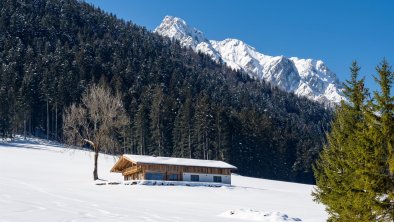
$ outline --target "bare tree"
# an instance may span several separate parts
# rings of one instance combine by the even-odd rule
[[[117,152],[121,147],[122,135],[126,135],[124,131],[125,131],[129,121],[127,116],[121,99],[119,95],[114,96],[108,88],[100,86],[93,85],[82,95],[82,103],[79,105],[73,104],[64,111],[63,122],[64,137],[67,144],[81,146],[84,144],[88,143],[94,148],[94,169],[93,174],[94,180],[98,179],[97,165],[99,152]]]

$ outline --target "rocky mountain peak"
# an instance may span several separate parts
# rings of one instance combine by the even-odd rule
[[[311,59],[302,59],[295,57],[288,58],[283,56],[274,56],[266,55],[258,51],[253,47],[240,40],[229,38],[220,41],[214,40],[208,40],[201,31],[195,28],[188,26],[184,20],[173,16],[166,16],[163,21],[154,31],[159,34],[180,41],[181,45],[185,47],[189,47],[196,51],[204,53],[208,55],[215,61],[219,63],[223,63],[233,69],[241,70],[247,73],[254,79],[263,80],[272,84],[287,92],[292,92],[299,96],[303,96],[315,101],[330,105],[337,104],[344,99],[342,91],[342,86],[335,74],[327,67],[323,61]]]

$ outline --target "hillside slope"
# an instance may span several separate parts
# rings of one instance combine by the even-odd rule
[[[158,186],[132,185],[134,186],[116,185],[97,186],[93,183],[92,179],[93,154],[87,151],[75,150],[69,150],[57,145],[51,145],[39,140],[21,141],[12,143],[0,143],[0,221],[48,221],[52,222],[61,221],[161,221],[229,221],[227,217],[221,216],[228,211],[239,212],[240,217],[230,221],[246,221],[256,219],[257,212],[264,212],[259,221],[275,222],[282,221],[293,221],[292,219],[300,219],[305,222],[316,222],[325,221],[326,215],[322,206],[314,203],[311,199],[310,193],[313,187],[309,185],[297,184],[244,177],[233,175],[233,187],[214,188],[210,187]],[[104,179],[113,180],[121,180],[121,175],[108,173],[116,160],[111,156],[101,155],[99,159],[99,176]]]
[[[34,0],[5,0],[0,2],[0,44],[0,136],[9,137],[16,133],[59,139],[63,137],[62,116],[64,110],[72,104],[81,102],[81,94],[92,84],[106,84],[113,92],[121,95],[130,123],[125,134],[119,139],[124,146],[115,153],[126,153],[224,160],[240,167],[242,174],[255,177],[310,183],[314,182],[311,166],[322,148],[332,115],[331,111],[320,104],[283,91],[262,82],[254,80],[244,73],[235,71],[213,61],[207,55],[183,48],[179,44],[134,24],[119,19],[82,1],[72,0]]]

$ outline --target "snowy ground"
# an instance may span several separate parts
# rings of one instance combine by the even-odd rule
[[[323,206],[314,203],[310,195],[313,186],[251,178],[233,175],[232,180],[233,187],[191,187],[185,186],[109,185],[99,186],[94,184],[92,180],[93,157],[91,152],[65,149],[60,146],[47,144],[43,141],[30,139],[28,142],[20,141],[12,143],[0,143],[0,222],[13,221],[17,222],[30,221],[70,222],[85,221],[146,221],[150,222],[183,221],[191,222],[196,221],[268,221],[272,222],[285,221],[296,221],[317,222],[324,221],[327,217]],[[113,181],[122,180],[121,175],[109,172],[115,160],[112,156],[101,155],[99,162],[99,177]]]

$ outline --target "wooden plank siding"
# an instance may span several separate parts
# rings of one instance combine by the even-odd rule
[[[126,180],[146,179],[144,175],[148,172],[153,172],[160,173],[164,174],[165,180],[169,180],[169,175],[174,174],[178,175],[178,180],[183,180],[182,176],[184,172],[185,173],[213,174],[227,175],[231,175],[231,169],[217,168],[204,167],[194,166],[183,166],[173,165],[151,164],[139,164],[132,166],[125,169],[122,173]]]
[[[136,166],[136,164],[130,161],[123,157],[121,157],[118,161],[116,165],[111,169],[111,172],[120,172],[118,173],[122,172],[123,174],[124,169],[131,168],[129,167]]]
[[[160,172],[174,172],[181,173],[185,172],[192,173],[213,174],[231,175],[231,171],[230,169],[216,168],[205,167],[193,166],[184,166],[170,165],[150,164],[141,164],[143,171]]]
[[[112,168],[110,172],[115,172],[122,173],[125,180],[143,180],[147,179],[147,173],[151,173],[148,178],[157,177],[164,180],[178,180],[182,181],[186,172],[187,174],[218,175],[229,176],[233,170],[236,170],[236,167],[229,165],[228,168],[210,166],[208,162],[208,166],[182,165],[170,164],[162,163],[164,164],[153,162],[152,163],[146,162],[138,162],[123,155],[115,164]],[[161,173],[159,177],[157,173]]]
[[[124,175],[122,176],[125,176],[137,173],[142,171],[142,166],[140,166],[134,165],[136,166],[129,167],[124,170],[123,170],[122,174]]]

